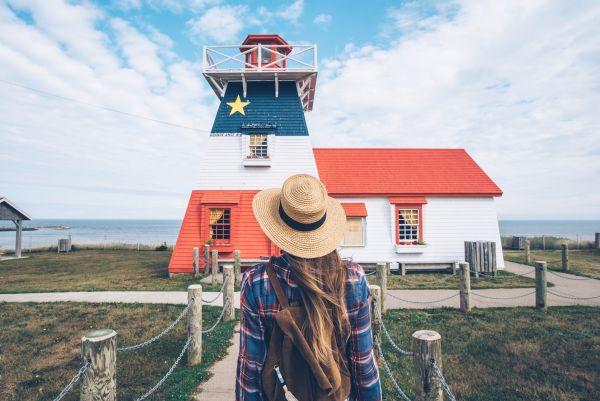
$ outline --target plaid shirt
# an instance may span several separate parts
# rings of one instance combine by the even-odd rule
[[[258,264],[244,274],[241,286],[240,308],[241,312],[240,327],[240,349],[237,368],[236,401],[264,401],[262,390],[262,369],[266,356],[268,344],[265,343],[265,333],[269,333],[273,325],[273,316],[281,309],[263,264]],[[346,307],[351,327],[351,332],[347,352],[351,375],[352,389],[349,401],[378,401],[382,399],[378,369],[374,355],[369,306],[369,288],[362,266],[349,262],[347,271],[346,294]],[[271,260],[273,268],[289,301],[302,303],[299,287],[296,283],[285,255]]]

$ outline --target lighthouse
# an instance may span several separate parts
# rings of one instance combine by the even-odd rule
[[[249,35],[241,45],[221,46],[206,46],[203,50],[203,74],[220,101],[206,148],[199,151],[199,163],[197,177],[169,266],[169,273],[186,273],[191,271],[193,247],[198,247],[202,252],[206,243],[219,252],[219,260],[233,259],[233,250],[240,250],[244,261],[254,261],[277,252],[276,248],[262,232],[253,217],[251,203],[255,193],[266,188],[279,187],[288,176],[304,172],[318,177],[317,169],[304,114],[312,110],[317,76],[317,45],[290,45],[278,35],[267,35]]]
[[[405,270],[448,269],[465,259],[465,243],[481,243],[486,252],[483,269],[502,269],[504,265],[494,198],[502,196],[502,191],[464,149],[370,148],[312,148],[305,116],[313,107],[317,75],[317,45],[291,45],[278,35],[249,35],[241,45],[206,46],[203,51],[203,73],[220,102],[206,148],[200,149],[197,176],[169,266],[169,274],[193,272],[193,247],[203,252],[205,244],[219,253],[219,262],[232,263],[235,250],[239,250],[243,265],[253,264],[279,253],[279,249],[264,235],[252,213],[252,198],[261,189],[280,187],[285,179],[293,174],[306,173],[319,177],[331,196],[339,200],[346,213],[345,235],[339,246],[340,254],[365,266],[383,262]],[[409,142],[411,134],[404,132],[397,136],[402,143]],[[205,257],[200,257],[200,270],[204,269]],[[369,132],[365,130],[364,137],[368,143]]]

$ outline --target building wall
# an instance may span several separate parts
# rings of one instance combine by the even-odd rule
[[[268,143],[271,162],[271,167],[248,167],[243,165],[243,161],[247,154],[247,135],[225,136],[215,136],[219,134],[210,134],[207,148],[200,155],[199,181],[195,184],[195,189],[224,189],[251,190],[280,187],[285,179],[293,174],[306,173],[319,177],[312,150],[312,145],[308,136],[281,136],[269,135]]]
[[[395,234],[394,205],[390,204],[388,198],[336,198],[343,202],[365,202],[368,215],[366,219],[366,247],[342,247],[342,256],[351,257],[359,263],[392,262],[421,264],[448,263],[464,260],[464,241],[474,241],[479,240],[496,242],[498,268],[504,268],[504,264],[498,223],[495,205],[492,197],[473,198],[459,197],[427,197],[427,204],[423,205],[423,239],[428,245],[422,254],[399,254],[395,252]]]

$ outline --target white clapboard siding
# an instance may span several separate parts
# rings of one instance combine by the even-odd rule
[[[475,241],[479,240],[496,242],[497,262],[498,268],[504,268],[504,264],[497,215],[493,197],[472,198],[462,197],[427,197],[428,204],[423,205],[423,240],[427,243],[423,253],[399,254],[395,252],[395,236],[394,205],[390,204],[388,198],[337,198],[342,202],[365,202],[368,215],[366,219],[366,247],[342,247],[342,257],[352,257],[357,263],[394,262],[416,264],[426,264],[451,263],[457,261],[464,261],[464,241]]]
[[[248,167],[243,165],[243,161],[248,152],[246,148],[247,143],[242,136],[210,136],[206,150],[199,151],[200,164],[198,180],[194,189],[222,189],[245,190],[261,189],[273,187],[280,187],[285,179],[293,174],[306,173],[319,177],[309,136],[277,136],[269,135],[269,154],[271,161],[271,167]]]

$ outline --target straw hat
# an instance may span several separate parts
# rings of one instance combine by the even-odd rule
[[[253,212],[260,226],[267,236],[281,249],[293,255],[304,258],[314,258],[326,255],[337,248],[344,234],[346,222],[346,216],[343,208],[338,201],[328,196],[327,192],[323,183],[313,176],[306,174],[298,174],[290,177],[285,181],[282,188],[266,189],[256,194],[253,200]]]

